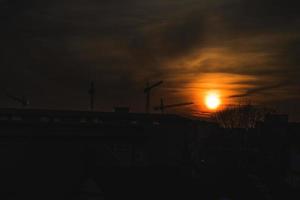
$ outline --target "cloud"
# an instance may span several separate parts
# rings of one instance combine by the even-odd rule
[[[47,0],[43,1],[31,0],[24,2],[13,0],[0,2],[1,19],[0,82],[3,86],[17,93],[28,93],[39,107],[65,107],[70,104],[69,99],[73,100],[71,107],[83,109],[86,103],[86,92],[90,79],[95,79],[99,97],[99,108],[107,108],[119,103],[135,105],[136,110],[143,110],[143,97],[142,90],[146,80],[166,79],[166,85],[160,89],[165,91],[156,95],[172,96],[174,103],[178,99],[188,98],[184,93],[186,86],[207,75],[218,74],[225,76],[252,77],[257,83],[247,84],[231,81],[223,88],[235,88],[236,92],[229,96],[257,96],[266,90],[275,93],[282,92],[282,86],[291,93],[299,87],[300,83],[297,79],[300,74],[299,64],[300,18],[296,1],[262,0],[208,0],[155,0],[151,1],[131,0],[127,1],[115,0],[106,1],[88,0]],[[8,101],[0,100],[1,105],[8,105]],[[297,95],[283,94],[295,99]],[[285,86],[288,80],[292,82]]]
[[[280,83],[280,84],[271,85],[259,87],[249,89],[249,90],[242,94],[234,95],[230,96],[230,98],[235,98],[248,97],[265,91],[269,91],[275,89],[286,86],[288,84],[284,83]]]

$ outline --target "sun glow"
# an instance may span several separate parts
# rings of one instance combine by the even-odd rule
[[[213,110],[215,110],[220,106],[221,102],[219,95],[216,93],[210,93],[206,95],[205,100],[205,105],[206,105],[208,109]]]

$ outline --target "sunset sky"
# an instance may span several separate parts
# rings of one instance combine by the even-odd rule
[[[114,106],[130,106],[132,111],[144,112],[145,98],[143,91],[147,81],[154,82],[164,79],[164,84],[153,92],[152,105],[159,105],[159,98],[164,97],[166,104],[194,101],[195,105],[173,111],[195,116],[207,111],[205,104],[205,96],[212,91],[220,96],[222,107],[238,103],[245,98],[256,104],[272,106],[281,112],[290,114],[292,120],[300,120],[300,65],[300,7],[296,0],[142,0],[29,0],[24,1],[12,0],[0,0],[1,28],[0,87],[2,91],[7,91],[20,96],[25,95],[29,98],[32,108],[71,109],[88,109],[89,105],[88,89],[90,80],[95,80],[96,88],[96,110],[111,111]],[[0,95],[0,107],[14,107],[19,105],[5,96],[3,92]]]

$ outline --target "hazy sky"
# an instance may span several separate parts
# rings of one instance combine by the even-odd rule
[[[191,100],[197,104],[184,111],[194,115],[204,111],[203,100],[206,92],[213,91],[219,92],[224,105],[236,103],[242,99],[248,99],[257,104],[272,105],[282,112],[290,113],[293,119],[300,119],[300,109],[298,103],[300,99],[300,17],[300,7],[296,0],[153,0],[28,0],[24,1],[12,0],[0,0],[1,41],[0,80],[2,91],[7,90],[17,95],[27,95],[33,108],[87,109],[89,105],[89,97],[87,91],[89,87],[89,80],[93,79],[96,83],[96,109],[110,111],[116,105],[129,106],[135,111],[143,111],[145,102],[143,88],[147,80],[153,81],[164,80],[164,84],[153,93],[152,105],[159,104],[159,98],[164,97],[167,104]],[[17,104],[0,93],[0,107],[13,107]]]

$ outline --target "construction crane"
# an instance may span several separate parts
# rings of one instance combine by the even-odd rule
[[[7,97],[19,103],[21,103],[22,107],[25,107],[29,105],[29,101],[28,100],[25,96],[19,97],[13,95],[7,92],[5,92]]]
[[[90,108],[92,112],[94,109],[94,102],[95,90],[94,81],[91,81],[90,86],[90,90],[89,88],[88,92],[90,96]]]
[[[164,105],[164,102],[162,97],[161,99],[160,106],[158,106],[154,107],[154,109],[155,111],[160,110],[162,114],[163,113],[164,113],[165,110],[169,108],[179,107],[186,106],[194,104],[193,102],[180,103],[168,105]]]
[[[150,83],[148,81],[145,90],[144,88],[144,92],[146,95],[146,112],[149,113],[150,111],[150,96],[152,89],[156,88],[157,87],[163,83],[163,81],[160,81],[152,85],[148,84]]]

